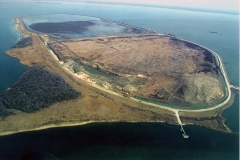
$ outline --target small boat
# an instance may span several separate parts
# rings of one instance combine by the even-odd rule
[[[217,33],[219,32],[213,31],[209,31],[209,33]]]

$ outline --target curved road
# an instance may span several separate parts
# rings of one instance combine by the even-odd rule
[[[156,104],[148,102],[141,101],[130,97],[131,99],[139,102],[142,103],[156,107],[158,107],[164,109],[169,110],[175,113],[174,115],[175,115],[179,124],[179,125],[183,125],[180,119],[179,115],[179,111],[190,112],[200,112],[212,110],[219,108],[227,104],[229,101],[231,97],[231,93],[229,80],[228,79],[227,74],[223,65],[221,58],[213,51],[208,48],[205,47],[200,45],[193,42],[188,41],[183,39],[180,39],[180,40],[188,42],[194,44],[203,48],[211,52],[215,57],[219,63],[219,67],[224,78],[226,85],[227,98],[221,103],[213,107],[205,109],[190,110],[184,109],[177,109],[169,107]],[[78,76],[66,68],[61,65],[59,60],[58,58],[52,50],[48,47],[47,46],[48,44],[42,41],[42,39],[37,35],[39,34],[35,34],[42,43],[46,49],[55,60],[57,62],[59,66],[70,74],[77,77]],[[113,94],[117,96],[123,97],[121,94],[111,91],[99,86],[94,84],[88,83],[90,85],[107,92]]]
[[[221,59],[219,55],[215,52],[208,48],[193,42],[182,39],[180,39],[180,40],[188,42],[194,44],[211,52],[215,57],[219,63],[219,67],[223,76],[226,86],[227,98],[221,103],[213,107],[205,109],[191,110],[182,109],[178,109],[179,111],[194,112],[199,112],[211,110],[221,107],[227,104],[229,101],[232,95],[231,96],[231,92],[229,80],[223,64]]]
[[[226,84],[227,90],[227,98],[221,103],[213,107],[205,109],[198,109],[194,110],[182,109],[177,109],[169,107],[156,104],[149,102],[147,102],[141,101],[131,97],[131,99],[142,103],[156,107],[157,107],[169,110],[175,112],[175,113],[179,111],[192,112],[199,112],[212,110],[223,106],[227,104],[229,101],[231,97],[230,83],[229,83],[228,79],[227,74],[223,65],[221,58],[215,52],[210,49],[193,42],[188,41],[183,39],[180,39],[180,40],[188,42],[194,44],[211,52],[216,58],[219,63],[220,66],[219,67],[224,78]],[[59,65],[59,66],[63,68],[65,70],[72,75],[77,76],[77,75],[73,73],[69,70],[61,65],[60,64],[60,62],[57,57],[51,49],[47,47],[47,44],[42,41],[37,34],[36,35],[45,47],[46,49]],[[89,83],[87,83],[99,89],[103,90],[107,92],[118,96],[123,97],[122,95],[112,91],[106,90],[105,88]]]

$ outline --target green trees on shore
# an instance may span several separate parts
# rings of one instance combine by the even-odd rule
[[[12,48],[20,48],[25,47],[32,44],[32,38],[30,37],[26,37],[28,38],[25,38],[17,42]]]
[[[12,87],[4,92],[0,96],[0,116],[6,116],[12,113],[5,109],[15,109],[20,110],[24,112],[28,112],[28,113],[40,110],[41,108],[45,108],[56,102],[61,102],[59,101],[74,99],[81,95],[80,93],[73,88],[61,77],[56,73],[50,72],[46,70],[40,66],[34,66],[36,67],[29,68],[19,79]]]

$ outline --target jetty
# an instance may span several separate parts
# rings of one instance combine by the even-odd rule
[[[235,90],[240,90],[240,87],[236,85],[232,84],[230,84],[230,88],[237,89]]]
[[[180,130],[184,133],[181,135],[185,138],[188,138],[190,136],[188,135],[187,135],[182,125],[183,125],[180,119],[178,111],[175,111],[175,114],[177,118],[179,124],[181,128]]]

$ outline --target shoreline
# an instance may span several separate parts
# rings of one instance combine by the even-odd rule
[[[177,125],[179,124],[174,124],[168,123],[165,121],[159,121],[155,122],[151,121],[147,122],[139,122],[135,121],[129,122],[111,121],[87,121],[85,122],[81,122],[69,124],[65,124],[65,123],[69,123],[70,122],[65,122],[58,124],[59,125],[53,124],[47,125],[32,129],[26,130],[10,131],[1,132],[0,134],[0,138],[2,136],[6,136],[15,134],[19,133],[30,132],[39,131],[48,129],[57,128],[67,127],[80,126],[96,123],[161,123],[161,124],[165,123],[173,125]],[[188,124],[184,124],[182,125],[186,125]]]
[[[74,78],[82,80],[85,84],[109,94],[115,96],[125,99],[126,98],[122,95],[113,91],[105,89],[104,87],[99,86],[95,84],[89,83],[85,81],[80,78],[76,74],[72,72],[67,68],[63,66],[62,65],[58,58],[52,50],[48,48],[47,43],[44,42],[38,34],[33,32],[33,33],[28,30],[24,24],[24,23],[20,18],[16,18],[18,23],[17,24],[17,30],[24,35],[24,37],[29,34],[31,34],[36,37],[38,41],[43,47],[47,52],[50,57],[54,60],[58,67],[59,68],[69,75],[74,77]],[[171,111],[166,115],[175,115],[171,117],[174,118],[172,122],[167,120],[165,121],[160,120],[160,118],[154,122],[165,122],[169,124],[173,124],[179,125],[179,124],[176,118],[176,113],[181,112],[191,113],[195,113],[200,117],[205,117],[201,114],[205,114],[203,112],[211,111],[216,109],[220,109],[229,101],[231,94],[231,92],[227,94],[228,96],[224,102],[213,107],[206,109],[191,110],[177,109],[161,105],[159,105],[149,102],[145,102],[137,100],[131,97],[126,99],[126,100],[130,100],[137,103],[140,105],[144,104],[150,107],[158,108],[162,110],[164,110]],[[118,123],[119,122],[123,122],[117,120],[115,121],[110,119],[108,120],[103,120],[97,121],[93,119],[91,122],[91,120],[86,122],[74,123],[69,122],[63,122],[58,125],[53,123],[48,125],[44,125],[40,127],[31,129],[24,129],[16,131],[8,131],[0,133],[0,136],[8,135],[17,133],[33,131],[42,130],[52,128],[64,127],[77,126],[83,125],[91,123],[112,122]],[[220,67],[222,73],[226,82],[229,82],[226,78],[226,73],[225,71],[220,57],[214,52],[216,55],[213,54],[213,51],[198,44],[196,44],[202,48],[204,48],[212,53],[218,60],[221,66]],[[132,123],[136,122],[141,122],[140,118],[138,121],[136,120],[132,120],[134,121],[129,120],[123,121],[125,122]],[[226,130],[230,131],[229,130],[224,123],[224,130],[218,130],[227,132]],[[188,117],[188,115],[179,115],[180,118],[184,117]],[[213,127],[213,126],[209,125],[213,131],[217,129]],[[153,122],[155,121],[149,119],[145,122]],[[181,124],[184,125],[192,124],[192,122],[186,123]],[[201,126],[199,125],[201,124],[196,121],[196,125]],[[208,117],[210,115],[208,114],[204,116]],[[204,127],[209,126],[206,123]],[[194,41],[189,43],[195,44]],[[225,84],[227,85],[229,90],[229,84]],[[161,111],[164,116],[165,113]],[[177,38],[181,40],[183,39]],[[216,116],[218,115],[214,115],[214,117]],[[212,122],[215,121],[214,119]],[[182,40],[185,41],[187,40]]]
[[[82,122],[70,124],[64,124],[64,121],[63,123],[59,125],[53,124],[47,125],[32,129],[15,131],[10,131],[2,132],[1,131],[0,136],[5,136],[14,134],[19,133],[27,132],[36,131],[48,129],[53,128],[67,127],[76,126],[86,125],[87,124],[94,123],[97,121],[91,121],[87,122]],[[66,121],[65,123],[67,123]]]

